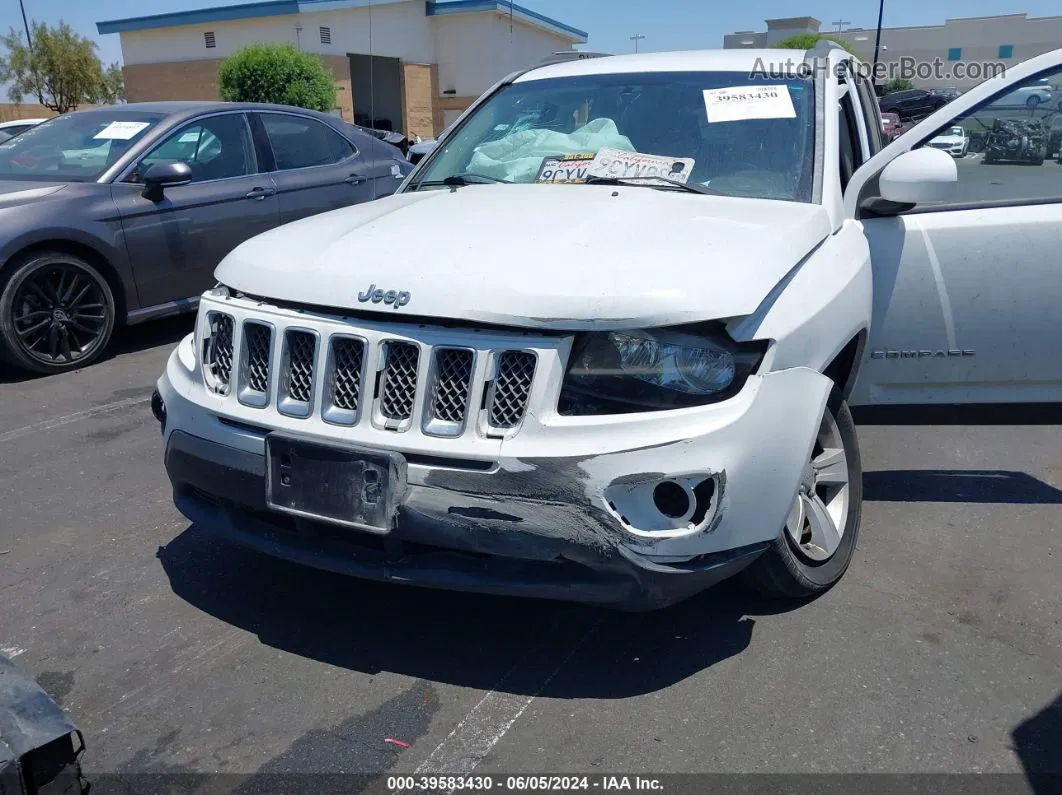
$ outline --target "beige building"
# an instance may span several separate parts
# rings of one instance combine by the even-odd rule
[[[183,99],[218,99],[217,72],[222,60],[244,46],[259,42],[291,43],[306,52],[317,54],[335,76],[338,89],[336,113],[348,120],[427,137],[436,134],[499,78],[587,40],[586,33],[505,0],[452,0],[446,3],[421,0],[267,0],[255,3],[101,22],[97,23],[99,33],[120,35],[128,102]]]
[[[939,59],[945,72],[950,71],[947,64],[996,63],[1011,66],[1062,46],[1062,16],[1031,18],[1023,14],[949,19],[939,25],[908,27],[883,27],[879,60],[882,64],[900,64],[902,59],[912,59],[913,63],[932,63]],[[868,63],[873,62],[876,28],[849,28],[840,33],[821,29],[822,23],[814,17],[805,17],[766,20],[767,30],[763,32],[741,31],[724,35],[724,48],[755,48],[770,47],[790,36],[802,33],[825,33],[845,41]],[[917,76],[910,78],[916,86],[926,88],[939,87],[944,85],[968,88],[984,78],[939,78],[935,75]]]

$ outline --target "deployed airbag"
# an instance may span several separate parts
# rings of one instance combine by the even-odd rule
[[[520,131],[478,147],[469,162],[468,171],[511,181],[522,182],[533,182],[542,165],[544,158],[575,153],[596,153],[604,147],[634,152],[635,148],[628,138],[620,134],[615,122],[605,117],[592,121],[568,134],[546,129],[533,129]]]

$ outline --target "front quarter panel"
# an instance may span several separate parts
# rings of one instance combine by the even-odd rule
[[[121,220],[111,194],[111,185],[87,183],[80,185],[73,185],[63,191],[61,198],[0,210],[0,263],[6,263],[20,252],[30,248],[71,242],[91,249],[111,267],[121,285],[124,295],[118,298],[124,302],[127,309],[137,308],[137,292],[124,243]]]
[[[770,339],[775,342],[764,366],[769,371],[806,367],[821,373],[851,339],[869,327],[872,308],[872,277],[869,248],[860,223],[849,220],[844,223],[839,231],[827,238],[784,278],[753,314],[741,319],[730,327],[729,333],[739,341]]]

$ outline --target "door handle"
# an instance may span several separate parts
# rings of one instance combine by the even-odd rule
[[[346,183],[353,185],[359,185],[367,181],[367,177],[362,175],[354,174],[350,174],[345,180]]]
[[[276,194],[276,190],[271,188],[255,187],[252,190],[245,194],[245,198],[250,199],[261,200],[269,196],[272,196]]]

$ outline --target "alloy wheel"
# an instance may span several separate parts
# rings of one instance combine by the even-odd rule
[[[786,534],[798,553],[812,563],[822,563],[830,559],[840,546],[847,524],[849,496],[849,473],[848,460],[839,428],[831,413],[827,411],[822,421],[810,459],[804,470],[800,486],[785,525]]]
[[[111,310],[102,286],[95,277],[76,264],[55,262],[29,274],[14,293],[12,307],[15,335],[24,354],[37,362],[49,365],[69,364],[94,353],[107,333]]]

